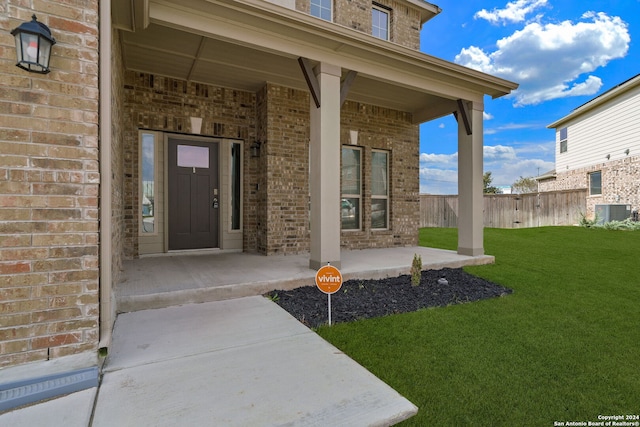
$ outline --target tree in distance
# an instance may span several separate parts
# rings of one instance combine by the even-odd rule
[[[520,178],[515,181],[512,185],[512,193],[518,194],[533,193],[538,192],[538,182],[532,177],[524,177],[520,176]]]
[[[483,193],[486,194],[500,194],[500,190],[496,187],[492,185],[492,172],[488,171],[483,174]]]

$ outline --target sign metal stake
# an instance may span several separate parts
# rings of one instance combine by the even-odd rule
[[[342,275],[338,269],[328,264],[318,270],[315,277],[316,285],[322,292],[327,294],[328,320],[329,327],[332,325],[331,294],[337,292],[342,285]]]

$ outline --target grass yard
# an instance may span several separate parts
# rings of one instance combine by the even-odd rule
[[[485,229],[485,252],[497,257],[494,265],[465,268],[468,272],[513,289],[514,293],[506,297],[467,304],[321,327],[318,333],[360,363],[419,407],[419,414],[402,424],[408,426],[553,426],[555,422],[597,422],[599,415],[640,415],[640,232],[612,231],[574,227],[545,227],[525,229]],[[456,249],[457,229],[421,229],[420,245],[450,249]]]

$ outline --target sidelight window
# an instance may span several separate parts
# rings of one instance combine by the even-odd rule
[[[157,178],[156,134],[143,132],[140,138],[140,175],[140,190],[139,194],[140,204],[140,234],[152,234],[157,233],[156,226],[156,210],[157,190],[156,186]]]

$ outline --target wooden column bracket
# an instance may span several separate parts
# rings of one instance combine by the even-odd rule
[[[340,105],[342,106],[346,100],[348,93],[353,82],[357,75],[357,71],[349,70],[344,80],[341,85],[340,100]]]
[[[458,110],[458,114],[454,114],[457,120],[461,118],[463,121],[467,135],[472,135],[472,130],[471,115],[468,106],[467,102],[461,99],[457,99]]]
[[[312,97],[316,106],[316,108],[320,108],[320,90],[319,83],[317,77],[314,72],[310,62],[307,58],[299,57],[298,61],[308,86]]]

